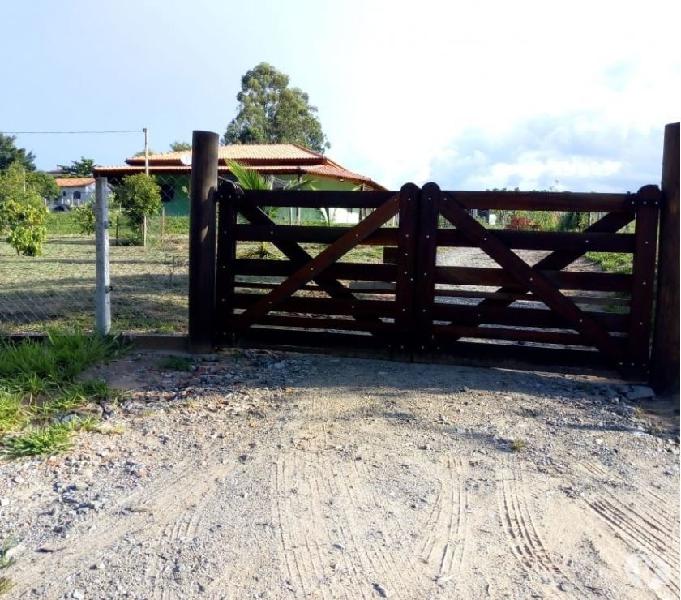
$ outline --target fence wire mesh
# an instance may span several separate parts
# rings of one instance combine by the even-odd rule
[[[188,177],[152,175],[160,191],[164,209],[147,219],[146,244],[141,229],[134,227],[115,199],[117,181],[110,181],[107,196],[109,204],[109,218],[112,333],[187,333],[188,283],[188,230],[189,224]],[[0,336],[47,332],[51,327],[74,328],[91,331],[95,324],[95,268],[97,252],[94,231],[82,231],[82,218],[73,205],[67,208],[57,203],[49,202],[46,223],[47,236],[40,256],[19,256],[3,235],[0,239]],[[86,206],[95,199],[93,193],[80,204]]]

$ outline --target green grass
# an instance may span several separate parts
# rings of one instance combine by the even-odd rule
[[[0,570],[8,568],[15,562],[13,558],[8,555],[9,550],[15,545],[15,541],[12,539],[5,539],[0,545]],[[13,586],[13,582],[7,576],[0,576],[0,595],[6,594]]]
[[[72,333],[51,332],[45,341],[25,341],[18,343],[0,343],[0,454],[10,458],[59,452],[69,447],[73,432],[83,430],[95,430],[99,424],[89,413],[88,405],[97,400],[117,398],[117,393],[100,380],[77,381],[77,377],[86,369],[96,363],[112,357],[123,350],[115,339]]]
[[[511,451],[516,452],[520,452],[524,450],[527,446],[527,442],[526,441],[522,439],[517,438],[512,440],[510,445]]]
[[[167,370],[186,371],[190,371],[195,361],[187,357],[175,356],[170,355],[160,360],[158,364],[159,368]]]
[[[587,258],[601,267],[604,271],[608,272],[628,274],[632,273],[632,255],[623,253],[601,252],[590,252],[586,254]]]

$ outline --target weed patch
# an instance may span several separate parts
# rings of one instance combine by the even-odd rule
[[[158,363],[159,368],[167,370],[186,371],[190,371],[192,368],[194,363],[192,359],[186,357],[176,356],[167,356]]]
[[[47,340],[0,344],[0,454],[12,458],[24,456],[52,454],[66,449],[71,445],[72,432],[82,430],[95,431],[98,426],[97,420],[87,413],[87,405],[93,401],[116,398],[116,393],[102,381],[74,381],[87,367],[118,354],[122,349],[116,340],[77,333],[51,332]]]

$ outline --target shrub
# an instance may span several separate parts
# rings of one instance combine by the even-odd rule
[[[19,202],[15,200],[7,200],[0,205],[0,230],[4,229],[8,230],[7,242],[16,250],[17,255],[38,256],[42,253],[42,246],[46,238],[45,220],[47,215],[47,209],[39,204],[24,202]]]
[[[89,202],[75,208],[74,212],[80,233],[88,235],[95,233],[96,223],[95,212],[93,203]]]

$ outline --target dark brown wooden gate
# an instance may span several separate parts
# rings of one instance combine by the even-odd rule
[[[216,287],[217,340],[223,344],[245,339],[277,344],[384,348],[417,359],[445,353],[470,357],[482,355],[512,358],[540,357],[544,362],[603,362],[642,376],[648,369],[658,214],[661,196],[657,186],[647,186],[633,194],[606,194],[442,191],[433,183],[420,188],[408,183],[398,192],[344,192],[244,191],[228,181],[218,188],[218,249]],[[591,225],[582,232],[565,232],[493,229],[474,217],[475,212],[490,209],[497,211],[551,211],[595,214]],[[264,207],[287,207],[360,209],[369,214],[355,226],[283,225],[272,221]],[[633,271],[629,274],[597,272],[574,264],[587,252],[615,252],[633,255]],[[453,264],[447,259],[455,248],[467,248],[485,256],[490,264],[482,266]],[[269,242],[279,251],[277,256],[237,256],[238,243]],[[396,247],[395,260],[389,264],[368,261],[359,250],[368,247]],[[542,251],[541,257],[524,251]]]

